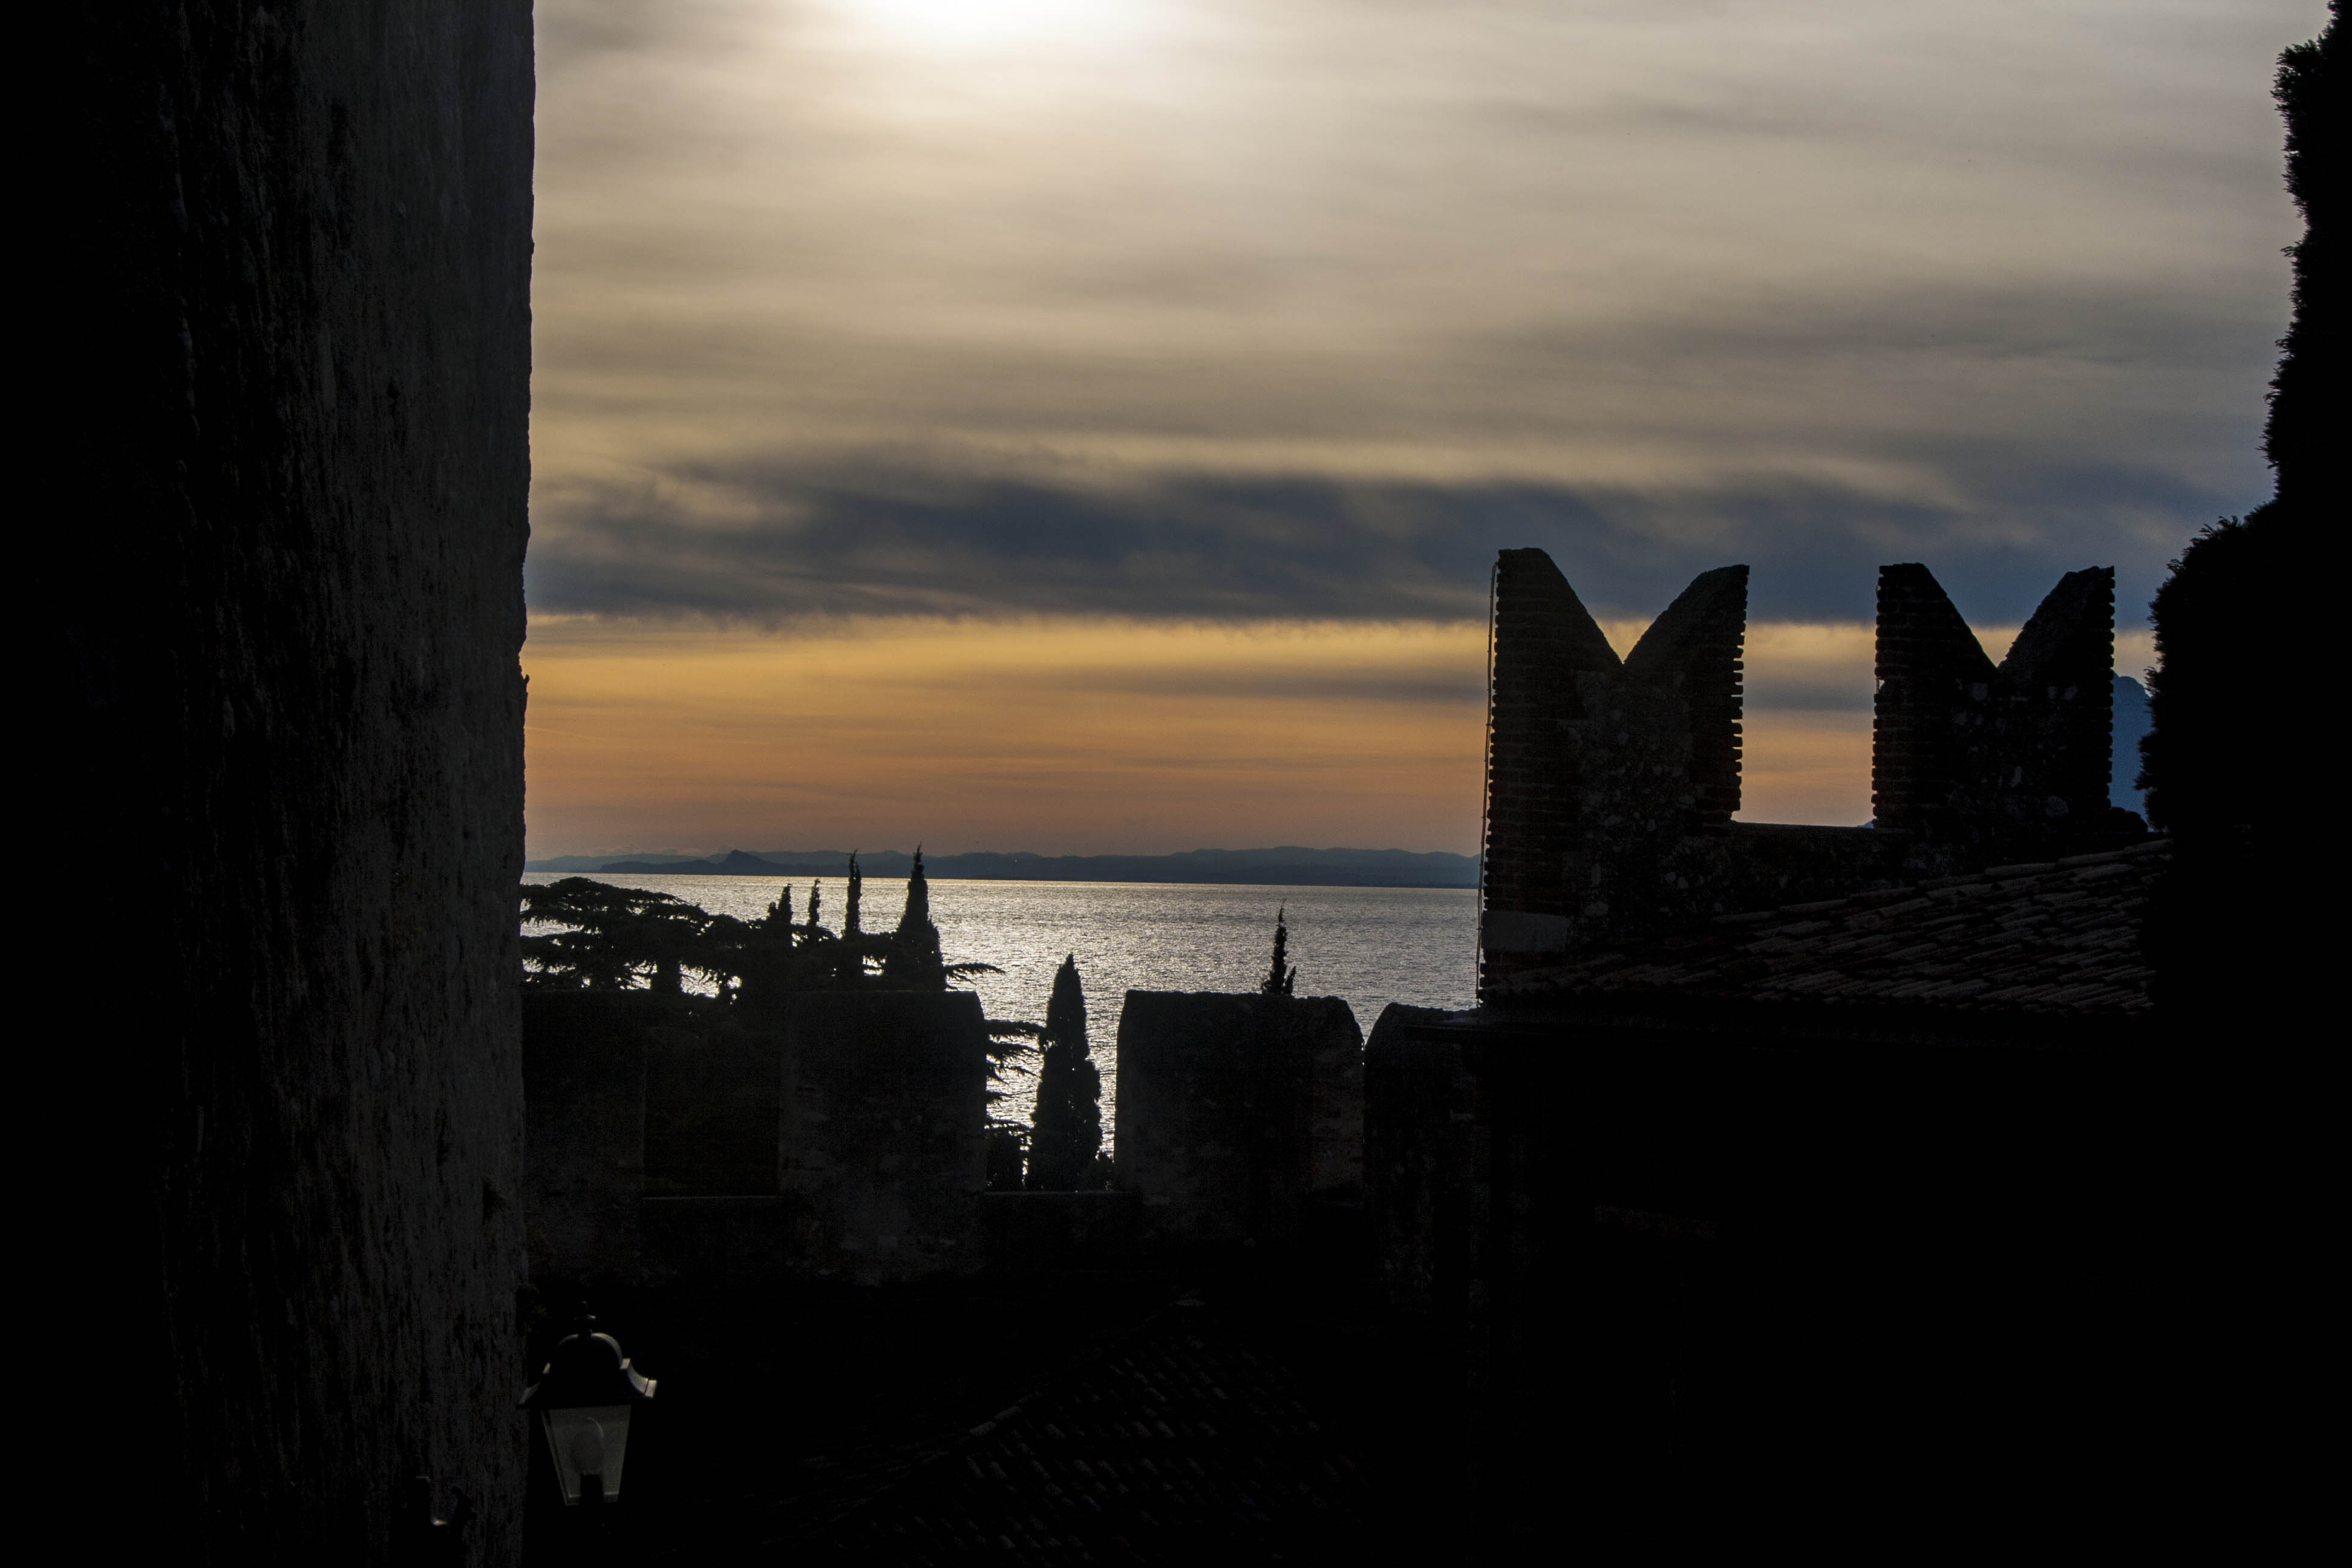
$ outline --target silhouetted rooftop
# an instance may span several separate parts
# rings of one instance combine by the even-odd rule
[[[1987,1013],[2134,1015],[2148,1011],[2150,970],[2140,949],[2140,927],[2151,884],[2170,859],[2170,841],[2158,839],[2127,848],[1922,882],[1916,886],[1718,918],[1705,928],[1522,973],[1489,985],[1491,1002],[1664,994],[1688,997],[1839,1005],[1920,1005]]]

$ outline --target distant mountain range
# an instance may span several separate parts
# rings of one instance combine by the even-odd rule
[[[926,856],[927,874],[944,879],[1387,887],[1475,887],[1477,858],[1441,852],[1279,847],[1247,850],[1200,850],[1160,856],[1046,856],[1020,852]],[[753,876],[775,878],[841,877],[846,872],[847,850],[730,851],[700,858],[650,854],[625,858],[565,856],[528,862],[527,869],[546,872]],[[871,850],[858,855],[862,872],[879,879],[905,878],[912,866],[909,853]]]

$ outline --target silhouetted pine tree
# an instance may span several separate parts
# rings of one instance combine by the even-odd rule
[[[1045,1047],[1030,1144],[1028,1185],[1032,1191],[1072,1191],[1092,1172],[1102,1141],[1099,1073],[1090,1060],[1085,1001],[1079,973],[1072,953],[1055,973],[1043,1037]]]
[[[552,934],[525,934],[522,941],[527,983],[542,987],[614,990],[633,988],[642,973],[656,994],[683,994],[683,971],[713,972],[705,940],[713,918],[698,907],[664,893],[622,888],[576,876],[550,884],[524,885],[520,890],[525,921],[569,927]]]
[[[861,922],[862,877],[856,852],[851,853],[848,862],[845,903],[842,937],[845,941],[853,940],[863,934]]]
[[[781,889],[778,899],[768,907],[761,929],[765,934],[790,942],[793,928],[793,895],[791,884],[785,883]]]
[[[812,945],[824,934],[820,925],[821,880],[813,880],[806,921],[801,945],[805,946]]]
[[[945,968],[938,930],[929,914],[928,883],[919,844],[914,855],[908,879],[905,907],[894,934],[894,944],[884,959],[884,973],[900,984],[920,986],[945,983]]]
[[[1274,938],[1271,967],[1260,988],[1263,994],[1289,996],[1295,994],[1296,967],[1286,965],[1287,933],[1286,929],[1286,908],[1278,908],[1277,924]]]

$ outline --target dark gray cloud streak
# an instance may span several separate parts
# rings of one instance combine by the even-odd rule
[[[1972,618],[2018,621],[2061,573],[2087,564],[2120,564],[2119,620],[2132,622],[2163,566],[2150,536],[2178,535],[2242,499],[2197,490],[2165,470],[2054,463],[2022,472],[1993,463],[1967,503],[1941,508],[1798,481],[1675,493],[1519,483],[1462,484],[1208,478],[1108,489],[980,478],[883,464],[807,472],[754,467],[699,469],[688,488],[579,486],[541,498],[544,526],[530,563],[530,603],[541,612],[659,618],[682,616],[776,626],[814,617],[863,615],[1098,615],[1193,620],[1483,618],[1487,566],[1499,547],[1547,548],[1599,615],[1653,615],[1696,572],[1737,560],[1754,566],[1751,613],[1759,619],[1849,620],[1869,617],[1878,563],[1927,559]],[[678,496],[725,498],[730,517],[718,525]]]

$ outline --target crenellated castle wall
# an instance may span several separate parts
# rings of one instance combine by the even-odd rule
[[[1558,567],[1542,550],[1502,551],[1496,566],[1480,985],[1578,952],[1659,934],[1724,914],[1835,897],[1904,881],[2106,847],[2142,825],[2108,805],[2113,689],[2113,570],[2069,573],[2045,600],[1997,667],[1924,565],[1897,563],[1881,570],[1871,827],[1844,828],[1736,823],[1739,804],[1747,567],[1720,567],[1695,578],[1621,661]]]

